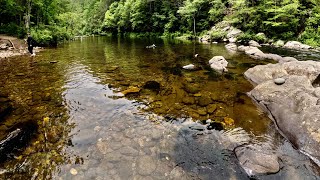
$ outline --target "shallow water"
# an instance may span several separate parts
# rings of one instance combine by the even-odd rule
[[[25,144],[17,150],[8,153],[8,157],[1,159],[1,177],[7,179],[191,179],[248,179],[243,169],[241,169],[232,150],[232,144],[250,143],[265,144],[270,148],[265,150],[278,154],[281,170],[277,174],[259,176],[260,179],[290,179],[294,176],[298,179],[318,179],[317,169],[309,159],[302,155],[277,133],[272,122],[253,103],[245,94],[254,87],[241,75],[249,68],[257,64],[268,63],[251,59],[242,54],[232,54],[225,49],[223,45],[209,45],[178,41],[170,41],[158,39],[127,39],[104,37],[86,38],[65,44],[55,49],[46,49],[33,58],[24,56],[0,60],[0,90],[4,97],[8,95],[14,110],[1,120],[0,133],[2,139],[20,123],[36,124],[37,128],[31,137],[24,139]],[[210,130],[200,131],[192,121],[198,121],[199,125],[209,119],[221,124],[226,131],[239,127],[244,130],[232,140],[233,137],[223,131]],[[229,72],[222,75],[217,74],[208,67],[208,61],[215,55],[222,55],[227,59]],[[184,70],[180,67],[192,63],[199,68],[194,71]],[[124,97],[123,92],[139,88],[140,93],[129,93]],[[157,49],[146,49],[145,46],[156,43]],[[146,86],[147,82],[153,82],[152,86]],[[249,141],[240,137],[250,137]],[[200,54],[195,59],[194,54]]]

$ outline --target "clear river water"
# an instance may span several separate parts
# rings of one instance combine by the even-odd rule
[[[274,174],[259,175],[257,179],[320,179],[318,167],[308,158],[293,148],[291,144],[278,133],[272,121],[246,95],[254,86],[244,78],[243,73],[249,68],[259,64],[274,63],[254,60],[243,54],[227,52],[223,44],[205,44],[175,40],[153,39],[132,39],[108,37],[87,37],[63,44],[58,47],[41,51],[35,57],[18,56],[0,60],[0,104],[5,110],[0,119],[0,178],[7,179],[123,179],[250,179],[239,164],[233,150],[236,145],[248,143],[263,147],[264,151],[277,154],[279,158],[280,171]],[[229,63],[227,73],[219,74],[210,69],[208,62],[214,56],[224,56]],[[300,59],[320,57],[316,55],[303,55],[297,51],[290,54]],[[198,69],[190,71],[182,69],[183,65],[194,63]],[[154,43],[157,48],[145,48]]]

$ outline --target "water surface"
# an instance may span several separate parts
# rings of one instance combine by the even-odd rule
[[[243,169],[239,166],[233,153],[228,146],[229,134],[213,130],[208,134],[188,127],[194,126],[193,121],[203,124],[209,119],[221,124],[223,129],[230,130],[240,127],[242,135],[248,136],[256,142],[269,144],[270,150],[278,154],[282,168],[278,174],[261,176],[262,179],[288,179],[294,176],[300,179],[317,179],[315,167],[309,159],[293,149],[291,145],[277,133],[273,124],[266,115],[260,111],[246,94],[254,87],[242,76],[247,69],[256,65],[268,63],[254,60],[242,54],[233,54],[227,51],[223,44],[213,45],[200,44],[191,42],[173,41],[158,39],[127,39],[104,37],[92,37],[64,44],[55,49],[46,49],[33,58],[25,56],[0,60],[1,85],[0,90],[4,97],[10,99],[13,108],[10,114],[2,118],[0,129],[2,139],[15,128],[31,124],[37,128],[31,132],[32,136],[23,136],[25,144],[1,160],[1,177],[8,179],[189,179],[248,179]],[[229,63],[228,73],[218,74],[210,69],[208,62],[212,56],[223,55]],[[191,71],[184,70],[180,67],[191,63],[197,65],[197,70]],[[145,46],[156,43],[157,48],[148,50]],[[195,53],[200,55],[195,58]]]

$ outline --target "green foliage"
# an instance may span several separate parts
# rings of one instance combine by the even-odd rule
[[[245,32],[247,33],[242,33],[237,39],[240,41],[245,42],[249,42],[249,41],[254,39],[254,35],[249,32]]]
[[[227,33],[225,31],[213,31],[210,35],[212,40],[218,41],[222,41],[225,37],[226,39]]]
[[[266,37],[253,35],[261,32],[265,34],[267,37],[286,40],[300,40],[306,43],[313,45],[319,44],[320,5],[320,1],[316,0],[201,0],[85,0],[0,0],[0,33],[12,34],[21,36],[25,35],[27,30],[24,17],[29,13],[31,22],[32,31],[39,39],[43,44],[56,44],[57,41],[63,40],[75,35],[116,33],[127,34],[138,36],[137,32],[145,36],[160,36],[173,37],[182,36],[185,38],[193,38],[214,26],[218,27],[221,22],[227,22],[246,33],[239,38],[244,41],[252,39],[263,43],[267,41]],[[214,32],[208,31],[213,40],[221,40],[226,37],[226,32]],[[31,2],[31,11],[28,10],[28,2]]]
[[[58,43],[65,40],[69,40],[71,37],[71,35],[63,28],[55,26],[40,26],[42,27],[32,28],[31,30],[31,34],[33,38],[34,38],[38,45],[39,46],[57,46]]]

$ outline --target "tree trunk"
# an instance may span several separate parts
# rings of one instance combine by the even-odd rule
[[[196,23],[195,16],[193,16],[193,26],[194,36],[196,36]]]
[[[25,17],[25,25],[27,32],[30,32],[30,22],[31,10],[31,6],[32,0],[27,0],[27,4],[26,5],[27,7]]]

